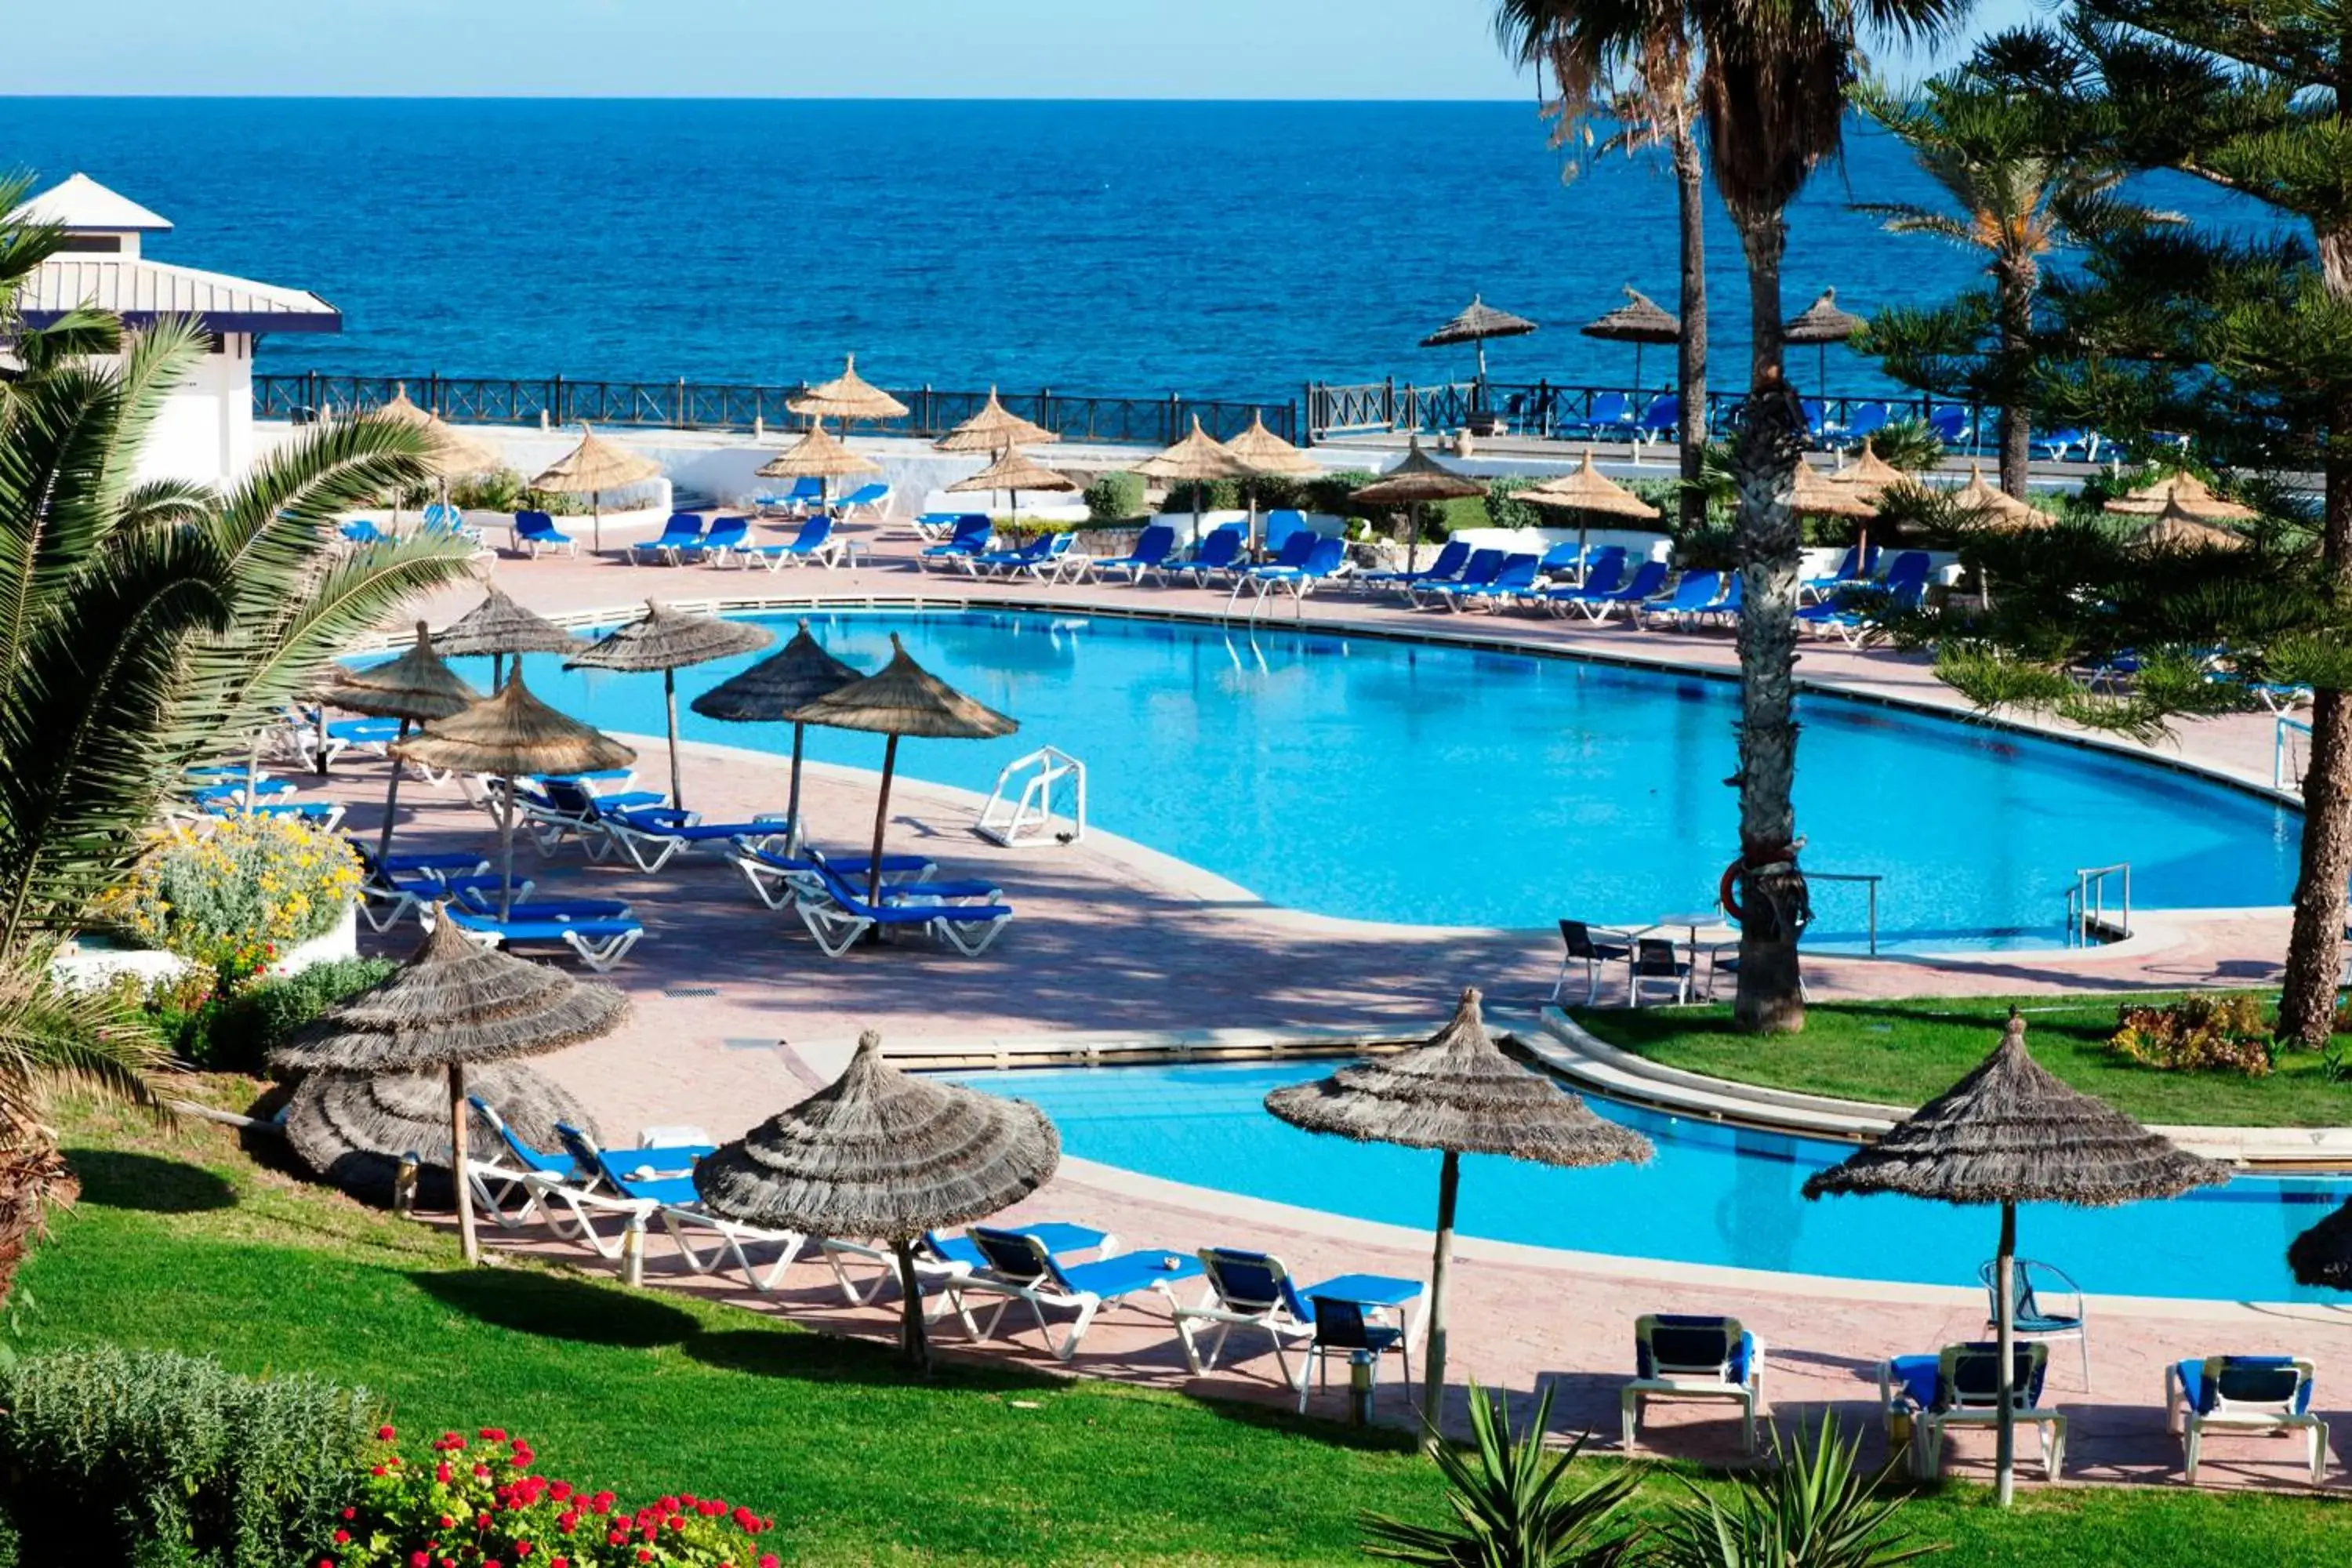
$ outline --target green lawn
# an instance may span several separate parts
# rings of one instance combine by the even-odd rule
[[[1432,1518],[1441,1504],[1432,1468],[1391,1437],[1358,1439],[1332,1426],[1109,1384],[1045,1379],[1009,1370],[950,1369],[929,1384],[910,1383],[880,1348],[830,1340],[752,1313],[621,1289],[605,1276],[515,1267],[463,1271],[440,1237],[327,1195],[247,1160],[224,1131],[204,1123],[161,1134],[116,1116],[76,1115],[69,1140],[86,1194],[26,1267],[16,1329],[24,1348],[95,1339],[210,1353],[245,1372],[310,1371],[376,1389],[413,1430],[499,1425],[535,1439],[550,1474],[610,1486],[630,1498],[684,1489],[746,1502],[778,1516],[780,1554],[792,1563],[1315,1563],[1353,1562],[1358,1508]],[[2133,1563],[2135,1568],[2343,1561],[2352,1509],[2296,1499],[2077,1489],[1998,1515],[1978,1488],[1952,1487],[1922,1495],[1904,1517],[1924,1536],[1956,1542],[1950,1564]],[[1643,1506],[1654,1510],[1683,1483],[1657,1466]]]
[[[2071,1084],[2145,1121],[2168,1124],[2323,1126],[2352,1125],[2352,1083],[2326,1082],[2316,1052],[2280,1051],[2275,1072],[2260,1079],[2222,1072],[2173,1073],[2134,1064],[2105,1048],[2116,1027],[2116,998],[2042,996],[1823,1004],[1809,1007],[1807,1027],[1796,1036],[1759,1037],[1734,1031],[1728,1006],[1577,1011],[1577,1021],[1607,1042],[1670,1067],[1769,1086],[1885,1103],[1916,1106],[1949,1087],[1996,1046],[2012,999],[2027,1018],[2028,1042],[2037,1060]]]

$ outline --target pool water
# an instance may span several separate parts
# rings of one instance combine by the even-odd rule
[[[1465,1236],[1599,1253],[1874,1280],[1969,1286],[1995,1243],[1998,1212],[1885,1196],[1802,1199],[1806,1177],[1851,1152],[1846,1145],[1692,1121],[1587,1096],[1594,1110],[1648,1136],[1658,1151],[1651,1164],[1565,1171],[1496,1157],[1465,1157],[1458,1227]],[[1039,1069],[957,1075],[974,1089],[1036,1102],[1058,1126],[1066,1153],[1146,1174],[1364,1219],[1426,1229],[1433,1224],[1439,1154],[1299,1131],[1262,1110],[1267,1090],[1329,1074],[1339,1063],[1325,1061]],[[2032,1205],[2019,1210],[2021,1254],[2055,1263],[2094,1293],[2266,1302],[2335,1300],[2294,1283],[2283,1259],[2288,1242],[2352,1192],[2344,1182],[2247,1176],[2177,1199],[2097,1210]],[[1173,1245],[1252,1244],[1247,1234],[1147,1238]]]
[[[1019,734],[992,742],[908,741],[898,756],[907,775],[986,793],[1007,761],[1049,742],[1087,764],[1091,823],[1215,872],[1274,903],[1333,916],[1444,925],[1538,927],[1562,916],[1633,924],[1708,905],[1737,841],[1731,683],[1535,656],[1262,628],[1254,635],[1160,620],[1012,613],[843,612],[813,616],[814,633],[831,651],[865,669],[880,666],[895,631],[923,666],[1023,723]],[[2151,909],[2284,904],[2294,885],[2298,814],[2246,792],[2155,765],[1979,725],[1840,699],[1802,698],[1797,815],[1813,870],[1879,874],[1881,944],[1917,949],[2044,944],[2056,940],[2074,868],[2129,861],[2136,903]],[[662,685],[656,676],[562,671],[552,657],[525,661],[534,692],[605,729],[659,733]],[[679,671],[682,731],[688,738],[788,752],[788,726],[726,724],[691,713],[687,700],[752,661],[748,657]],[[1856,942],[1865,927],[1863,888],[1817,883],[1817,943]],[[881,737],[812,730],[813,758],[877,768]],[[863,822],[818,823],[819,838],[859,842]],[[781,640],[796,617],[768,616]],[[459,661],[478,684],[488,661]]]

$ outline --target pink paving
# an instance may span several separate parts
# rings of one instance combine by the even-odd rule
[[[1183,865],[1098,833],[1074,846],[1002,850],[971,835],[971,798],[903,780],[893,800],[892,846],[933,854],[947,875],[987,875],[1021,912],[995,948],[977,961],[908,943],[824,960],[790,914],[764,910],[719,857],[683,857],[653,879],[623,863],[519,850],[519,868],[553,892],[629,898],[652,934],[611,977],[636,1004],[622,1030],[545,1062],[622,1142],[641,1125],[692,1123],[727,1139],[832,1076],[862,1026],[904,1040],[1082,1032],[1327,1026],[1414,1033],[1434,1027],[1463,984],[1482,984],[1498,1007],[1529,1009],[1550,988],[1556,935],[1371,925],[1277,910]],[[1456,1410],[1465,1378],[1521,1392],[1554,1380],[1563,1430],[1596,1429],[1612,1444],[1634,1317],[1658,1310],[1734,1311],[1769,1345],[1766,1389],[1782,1419],[1830,1407],[1876,1432],[1872,1370],[1881,1358],[1975,1337],[1983,1324],[1981,1294],[1690,1268],[1470,1241],[1455,1279],[1451,1370]],[[2176,1482],[2179,1446],[2162,1429],[2161,1367],[2190,1353],[2294,1352],[2321,1359],[2320,1401],[2352,1444],[2352,1311],[2184,1303],[2095,1303],[2093,1392],[2084,1391],[2068,1345],[2053,1355],[2052,1396],[2071,1417],[2068,1480]],[[1022,1214],[1086,1220],[1136,1244],[1184,1251],[1214,1242],[1269,1247],[1307,1279],[1354,1269],[1426,1277],[1426,1240],[1412,1233],[1172,1185],[1074,1161]],[[2284,911],[2175,921],[2123,949],[1969,960],[1815,960],[1808,975],[1818,994],[1905,995],[2260,982],[2276,973]],[[1195,590],[996,585],[914,573],[905,548],[884,539],[873,564],[855,571],[784,574],[500,560],[499,584],[543,613],[740,597],[993,599],[1213,613],[1225,595]],[[1310,622],[1476,637],[1719,670],[1733,664],[1728,639],[1584,627],[1523,616],[1418,615],[1337,596],[1305,605]],[[1074,1369],[1257,1398],[1279,1397],[1265,1354],[1194,1383],[1164,1321],[1113,1311],[1092,1331]],[[697,804],[710,818],[778,809],[782,784],[775,758],[695,746],[687,761]],[[1917,658],[1813,647],[1800,674],[1839,689],[1956,708]],[[822,1266],[801,1264],[780,1300],[740,1299],[828,1329],[873,1335],[894,1331],[896,1306],[846,1307]],[[404,845],[489,847],[490,818],[457,795],[410,784],[402,791]],[[2273,733],[2266,717],[2199,722],[2183,734],[2178,756],[2267,783]],[[1659,1405],[1645,1423],[1645,1445],[1711,1460],[1737,1456],[1737,1428],[1721,1405]],[[871,777],[830,768],[813,773],[807,811],[833,839],[860,843],[871,813]],[[2203,1479],[2296,1485],[2292,1442],[2224,1437],[2210,1444]],[[375,823],[382,764],[341,767],[326,787],[352,802],[355,829]],[[684,1276],[656,1240],[647,1275],[662,1288],[716,1289]],[[1962,1473],[1987,1462],[1990,1439],[1963,1435],[1948,1450]],[[986,1351],[1051,1364],[1031,1332]],[[425,608],[436,625],[469,607],[473,593],[457,589]]]

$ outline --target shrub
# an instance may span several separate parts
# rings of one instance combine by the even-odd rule
[[[1913,416],[1890,422],[1870,436],[1869,446],[1880,458],[1898,468],[1915,472],[1934,468],[1942,460],[1946,447],[1926,421]]]
[[[182,973],[142,985],[134,976],[116,982],[120,1001],[143,1013],[175,1056],[199,1068],[259,1075],[266,1069],[268,1054],[331,1005],[378,982],[398,966],[391,960],[353,958],[320,963],[288,976],[263,978],[234,992],[224,992],[208,964],[194,963]]]
[[[1540,482],[1531,476],[1515,475],[1496,479],[1489,486],[1484,508],[1491,526],[1507,529],[1540,529],[1572,521],[1572,514],[1549,512],[1516,498],[1523,491]]]
[[[1360,515],[1362,510],[1352,502],[1355,492],[1375,481],[1380,476],[1365,470],[1338,470],[1306,479],[1297,487],[1297,504],[1304,510],[1342,516]]]
[[[268,965],[282,950],[331,930],[353,900],[360,879],[360,865],[343,839],[286,817],[250,816],[229,819],[204,837],[176,833],[145,859],[116,898],[115,917],[137,939],[212,965],[231,986]]]
[[[2273,1070],[2270,1035],[2259,1001],[2250,994],[2189,995],[2169,1005],[2158,1006],[2124,1005],[2118,1008],[2118,1027],[2108,1042],[2110,1048],[2129,1060],[2162,1070],[2232,1070],[2252,1079],[2266,1076]]]
[[[1207,481],[1181,481],[1171,486],[1161,505],[1161,513],[1191,513],[1195,510],[1194,493],[1199,491],[1198,510],[1204,511],[1239,510],[1245,504],[1240,482],[1234,479],[1217,479]]]
[[[342,1510],[357,1501],[360,1454],[375,1422],[366,1393],[304,1377],[252,1380],[232,1375],[210,1360],[98,1346],[29,1356],[0,1371],[0,1454],[5,1458],[5,1507],[25,1563],[184,1565],[188,1568],[275,1568],[318,1561],[317,1544],[331,1539]]]
[[[1085,488],[1083,494],[1092,521],[1120,521],[1144,513],[1146,484],[1141,476],[1131,472],[1117,471],[1101,475]]]
[[[453,1431],[434,1441],[427,1455],[411,1464],[397,1452],[394,1429],[384,1426],[370,1458],[362,1499],[320,1560],[337,1568],[414,1568],[414,1564],[568,1564],[570,1568],[640,1568],[646,1564],[713,1568],[778,1568],[778,1558],[759,1544],[774,1521],[721,1500],[674,1494],[632,1510],[612,1494],[533,1475],[537,1457],[528,1441],[494,1427],[482,1428],[472,1443]]]
[[[453,483],[449,493],[451,503],[457,507],[510,513],[525,510],[538,510],[555,515],[586,515],[591,510],[591,498],[531,489],[519,470],[503,467],[488,474],[466,478]]]

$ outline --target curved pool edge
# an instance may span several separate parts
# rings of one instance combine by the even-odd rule
[[[1805,1298],[1958,1308],[1979,1306],[1985,1299],[1981,1286],[1939,1286],[1697,1263],[1515,1243],[1460,1232],[1454,1246],[1456,1258],[1584,1276],[1599,1275],[1668,1287],[1752,1291]],[[1305,1232],[1323,1239],[1427,1252],[1432,1232],[1138,1173],[1126,1168],[1065,1153],[1055,1181],[1067,1177],[1122,1199],[1198,1212],[1231,1234],[1254,1225]],[[2335,1328],[2352,1326],[2352,1307],[2309,1302],[2268,1303],[2093,1293],[2085,1299],[2105,1313],[2252,1326],[2291,1320]]]

